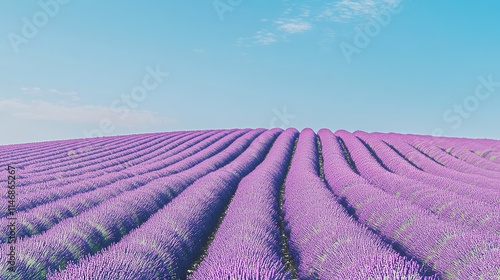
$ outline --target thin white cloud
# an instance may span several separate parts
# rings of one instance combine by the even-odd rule
[[[255,35],[251,37],[241,37],[236,40],[237,45],[240,46],[249,47],[257,45],[265,46],[274,44],[278,42],[288,41],[288,35],[293,34],[303,33],[313,29],[313,25],[307,20],[311,15],[311,9],[306,5],[292,4],[282,12],[280,18],[273,20],[261,17],[260,22],[267,25],[267,28],[257,31]]]
[[[75,91],[65,92],[54,89],[43,89],[39,87],[23,87],[20,89],[22,93],[28,95],[40,97],[51,97],[62,98],[71,101],[76,101],[81,100],[79,96]]]
[[[401,4],[402,0],[334,0],[318,6],[310,0],[303,3],[289,3],[279,16],[273,20],[271,19],[259,19],[261,23],[266,25],[266,28],[260,30],[252,37],[241,37],[237,39],[237,45],[248,47],[258,45],[271,45],[280,42],[289,42],[292,35],[315,31],[314,34],[319,35],[318,42],[323,49],[329,49],[328,45],[335,43],[335,33],[331,27],[332,21],[343,24],[350,21],[366,21],[368,17],[373,17],[390,8],[396,8]]]
[[[266,46],[267,45],[271,45],[283,40],[286,39],[286,35],[291,34],[302,33],[308,31],[312,29],[312,25],[310,23],[303,21],[299,19],[286,19],[274,21],[275,31],[269,31],[268,29],[264,29],[257,31],[255,35],[247,38],[243,37],[238,38],[236,42],[238,46],[242,46],[249,47],[256,45]]]
[[[257,31],[255,35],[254,36],[245,38],[246,37],[241,37],[236,40],[237,45],[241,47],[250,47],[256,45],[270,45],[275,43],[278,41],[277,36],[277,35],[269,31],[264,29],[264,30]]]
[[[113,110],[112,106],[90,105],[76,105],[58,104],[41,100],[24,101],[17,99],[0,99],[0,109],[10,112],[13,117],[30,120],[49,121],[62,121],[76,123],[97,123],[106,118],[112,120],[115,125],[125,127],[132,127],[153,124],[164,124],[171,123],[175,120],[162,117],[157,113],[145,110],[138,110],[130,109],[128,116],[125,118],[120,118],[121,115]]]
[[[283,31],[287,33],[293,33],[291,34],[298,33],[302,33],[308,31],[312,29],[312,25],[308,22],[302,21],[297,19],[294,19],[286,21],[280,20],[275,22],[279,25],[278,29]]]
[[[256,43],[260,45],[269,45],[277,42],[276,36],[274,33],[264,30],[260,31],[258,31],[256,35],[254,37]]]
[[[25,110],[30,108],[30,106],[17,99],[7,99],[1,100],[0,98],[0,108],[16,110]]]
[[[43,94],[43,90],[41,88],[37,87],[21,87],[20,89],[22,93],[26,94],[37,95],[41,95]]]
[[[59,96],[66,97],[67,97],[74,101],[80,100],[80,98],[77,93],[73,91],[67,92],[62,92],[55,89],[49,89],[48,92]]]
[[[327,4],[322,10],[319,14],[318,18],[323,19],[328,19],[341,22],[358,19],[363,20],[367,17],[372,17],[380,13],[384,10],[397,7],[402,0],[342,0]]]

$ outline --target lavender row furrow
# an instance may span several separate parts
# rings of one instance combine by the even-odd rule
[[[399,255],[375,235],[359,224],[336,202],[334,197],[320,177],[320,168],[318,161],[317,139],[313,131],[308,128],[301,132],[290,170],[286,179],[283,210],[289,236],[290,249],[298,270],[298,278],[303,279],[342,279],[420,279],[418,264]]]
[[[220,168],[230,162],[246,149],[255,138],[263,132],[263,130],[245,131],[249,132],[218,151],[214,146],[207,149],[212,156],[208,160],[198,163],[196,167],[165,179],[161,179],[130,192],[126,196],[122,195],[109,200],[94,208],[74,218],[66,219],[43,234],[38,235],[16,244],[17,262],[17,268],[15,273],[6,272],[6,262],[0,263],[1,279],[15,279],[19,277],[29,279],[45,279],[48,270],[54,270],[65,266],[68,262],[75,261],[89,254],[94,254],[102,249],[119,240],[133,229],[141,225],[197,179]],[[5,244],[0,247],[1,254],[6,255],[10,244]],[[46,249],[50,243],[50,250]]]
[[[28,175],[31,173],[35,175],[41,172],[50,172],[53,168],[63,167],[70,168],[67,170],[75,170],[75,167],[67,167],[67,163],[70,162],[74,164],[78,163],[84,166],[89,165],[87,159],[95,157],[97,155],[104,155],[107,153],[118,151],[125,151],[129,148],[136,146],[140,146],[139,142],[146,144],[150,143],[153,139],[157,139],[161,138],[170,139],[177,136],[191,134],[184,132],[173,132],[171,133],[159,133],[139,135],[132,135],[125,137],[121,136],[117,137],[105,137],[101,139],[108,139],[106,140],[101,140],[98,142],[96,138],[85,147],[63,148],[54,148],[51,152],[52,156],[48,156],[38,163],[32,164],[35,162],[28,159],[26,163],[21,165],[26,170]]]
[[[166,170],[161,170],[176,162],[186,159],[182,164],[188,161],[190,166],[199,162],[205,153],[196,157],[188,157],[194,154],[205,148],[213,142],[212,138],[207,141],[202,141],[191,149],[187,149],[180,153],[168,157],[162,161],[160,166],[156,165],[154,170],[149,170],[142,166],[135,167],[126,172],[114,173],[107,173],[97,178],[88,179],[83,182],[69,184],[55,189],[43,192],[24,195],[19,197],[16,207],[18,211],[28,210],[40,205],[78,194],[83,193],[104,187],[110,184],[118,181],[154,171],[162,171],[155,175],[152,174],[148,177],[157,178],[176,173],[177,171]],[[5,204],[0,207],[5,208],[4,212],[0,212],[0,218],[7,216],[7,205]],[[241,131],[237,131],[232,137],[238,137]],[[225,143],[219,142],[217,146],[218,148]],[[226,135],[223,131],[220,135]]]
[[[456,158],[464,161],[474,165],[480,168],[493,171],[500,172],[500,165],[492,161],[496,158],[491,153],[493,152],[487,152],[483,155],[478,155],[469,151],[462,149],[464,148],[453,146],[446,149],[441,146],[437,146],[447,153]]]
[[[74,217],[106,200],[116,196],[126,191],[132,190],[145,184],[155,178],[165,177],[167,172],[171,174],[178,173],[192,166],[199,156],[194,156],[192,149],[185,149],[180,153],[184,159],[179,158],[177,162],[171,162],[172,165],[168,166],[165,170],[161,170],[145,174],[142,174],[116,182],[98,189],[63,199],[57,200],[51,203],[47,203],[33,209],[19,213],[17,217],[17,238],[28,237],[35,234],[39,234],[47,230],[56,224],[69,217]],[[9,234],[9,229],[5,227],[0,232],[0,243],[4,243],[7,239]],[[204,142],[200,142],[193,146],[195,153],[206,147]],[[7,218],[2,218],[0,221],[8,223]],[[220,134],[225,136],[225,133]]]
[[[140,227],[129,234],[121,241],[100,253],[82,260],[77,264],[70,264],[64,271],[49,276],[48,279],[100,279],[104,278],[113,279],[159,279],[159,275],[164,279],[185,279],[189,268],[202,252],[203,246],[235,191],[239,181],[261,162],[280,130],[276,129],[264,133],[255,140],[252,145],[233,161],[224,167],[198,180],[164,208],[157,213]]]
[[[176,134],[168,133],[162,137],[152,140],[147,141],[147,144],[139,144],[139,143],[131,145],[120,150],[111,150],[107,151],[108,155],[99,157],[94,160],[85,160],[85,164],[88,165],[105,162],[105,165],[101,165],[100,169],[109,172],[117,172],[123,170],[122,164],[135,165],[141,163],[145,160],[149,160],[160,154],[185,142],[199,135],[201,133],[190,133]],[[135,158],[128,158],[129,154],[134,154]],[[206,134],[216,133],[216,131],[207,131]],[[120,169],[111,170],[117,165]]]
[[[75,217],[88,210],[99,205],[107,200],[122,194],[128,191],[134,190],[152,181],[147,178],[144,177],[140,178],[131,178],[116,182],[106,187],[86,193],[84,193],[50,203],[44,204],[28,211],[22,211],[16,215],[16,239],[22,240],[38,234],[41,234],[65,219]],[[0,232],[0,243],[7,243],[10,235],[10,228],[3,228]],[[8,225],[8,219],[5,217],[0,220]]]
[[[500,206],[500,192],[493,190],[478,188],[475,186],[451,179],[438,176],[425,172],[416,165],[414,166],[407,160],[386,144],[377,137],[371,134],[359,132],[354,134],[368,143],[380,156],[384,162],[394,173],[420,182],[434,187],[438,189],[451,192],[479,201],[490,204],[496,208]]]
[[[41,189],[45,191],[49,189],[59,187],[85,179],[88,175],[86,174],[92,174],[98,176],[112,172],[120,172],[132,168],[140,164],[153,161],[160,161],[171,155],[196,143],[196,141],[183,141],[186,139],[177,139],[174,137],[173,141],[161,142],[145,151],[143,150],[139,154],[131,152],[127,157],[122,157],[123,165],[119,163],[113,166],[112,163],[106,163],[106,166],[116,167],[114,171],[108,167],[102,167],[98,162],[92,166],[88,168],[84,174],[76,176],[67,177],[57,180],[56,182],[48,181],[43,182],[46,186],[40,189],[39,184],[34,184],[20,189],[19,193],[30,192],[35,192]],[[215,133],[206,133],[207,137],[214,134]],[[149,154],[143,154],[150,149]],[[180,145],[182,149],[177,149]],[[199,138],[195,138],[196,140],[200,140]]]
[[[493,150],[491,150],[491,146],[486,148],[481,146],[481,149],[486,149],[486,152],[481,152],[479,155],[471,151],[466,147],[468,143],[479,141],[477,140],[472,141],[469,139],[465,140],[458,138],[449,138],[435,137],[431,138],[423,136],[418,137],[405,137],[405,140],[412,145],[417,146],[427,142],[456,158],[474,165],[480,168],[493,171],[500,171],[500,166],[492,161],[496,158],[491,159]]]
[[[294,129],[289,129],[281,134],[274,144],[266,159],[251,173],[242,180],[219,228],[208,250],[207,255],[199,265],[190,278],[195,279],[229,279],[236,276],[246,279],[291,279],[291,272],[287,270],[282,250],[282,241],[279,225],[279,209],[278,200],[280,189],[284,181],[296,137],[299,133]]]
[[[117,149],[114,147],[101,150],[95,152],[101,160],[89,160],[88,162],[80,163],[74,163],[71,156],[67,154],[67,155],[53,162],[54,163],[60,163],[63,165],[57,166],[53,166],[42,168],[33,172],[36,173],[29,176],[30,180],[23,180],[23,186],[35,184],[41,182],[48,182],[47,178],[40,178],[44,175],[50,175],[50,181],[54,181],[63,176],[66,178],[73,177],[95,171],[108,172],[118,171],[122,166],[117,164],[111,160],[116,155],[121,155],[140,152],[140,150],[147,149],[151,146],[160,143],[165,137],[165,136],[154,139],[140,139],[135,148],[131,143],[127,143],[123,146],[121,146]],[[108,167],[113,170],[104,170]]]
[[[362,176],[371,184],[377,187],[387,193],[407,201],[421,208],[429,211],[441,219],[455,223],[472,230],[475,229],[500,235],[500,208],[496,207],[444,190],[395,174],[390,171],[384,169],[381,164],[385,166],[384,162],[372,148],[364,146],[363,142],[350,133],[343,131],[337,131],[334,136],[341,138],[346,144],[348,150]]]
[[[40,183],[48,183],[48,184],[60,181],[61,178],[66,177],[70,175],[63,172],[55,173],[55,171],[49,170],[40,170],[28,167],[25,168],[23,168],[23,174],[20,178],[19,188],[21,188],[35,184]],[[58,157],[60,157],[59,162],[65,161],[67,162],[71,161],[71,158],[66,151],[58,151]],[[100,150],[95,152],[101,154],[99,155],[103,156],[105,151]],[[98,163],[102,165],[102,162]]]
[[[168,133],[170,134],[157,135],[153,138],[142,138],[135,141],[128,141],[121,145],[114,145],[108,149],[103,150],[92,153],[71,154],[72,151],[68,151],[67,155],[49,162],[44,168],[40,168],[34,172],[48,172],[55,173],[59,172],[64,173],[70,176],[81,174],[81,169],[99,163],[104,163],[109,166],[113,166],[115,160],[133,153],[136,154],[142,151],[146,152],[151,150],[150,148],[156,145],[165,142],[169,143],[178,138],[183,136],[183,134],[180,135]]]
[[[89,160],[84,166],[76,167],[71,160],[66,160],[67,164],[72,167],[59,169],[57,168],[47,171],[40,171],[30,175],[26,175],[29,179],[20,178],[22,183],[18,188],[20,192],[31,192],[41,188],[38,186],[43,186],[43,189],[58,187],[68,184],[68,181],[75,182],[86,178],[88,174],[92,174],[96,177],[106,173],[117,172],[125,168],[118,162],[114,161],[104,156],[107,151],[101,151],[95,154],[101,158],[94,160]],[[128,155],[135,155],[139,151],[144,150],[148,151],[149,145],[161,145],[162,139],[160,139],[152,143],[138,143],[141,149],[127,148],[123,148]],[[127,157],[123,157],[123,162]],[[166,144],[170,142],[169,140]]]
[[[486,234],[473,233],[441,220],[428,212],[405,202],[380,190],[369,184],[350,184],[344,180],[343,175],[349,168],[347,162],[341,160],[340,154],[345,152],[335,142],[335,138],[324,131],[320,131],[320,137],[323,144],[324,170],[325,177],[332,191],[340,202],[351,211],[358,221],[378,233],[381,237],[403,253],[409,255],[438,272],[444,279],[488,279],[497,272],[493,270],[475,271],[476,274],[470,274],[477,265],[494,259],[492,265],[496,266],[500,265],[499,238]]]
[[[95,178],[90,177],[83,181],[67,185],[63,187],[53,189],[43,192],[28,193],[18,196],[16,200],[16,211],[24,211],[46,203],[52,202],[61,199],[100,188],[123,179],[130,178],[129,174],[119,173],[107,173]],[[0,204],[0,218],[7,216],[7,204]]]
[[[500,140],[488,139],[471,139],[467,138],[447,137],[436,137],[424,135],[419,135],[414,138],[430,141],[434,141],[444,143],[447,145],[453,144],[454,145],[458,145],[474,153],[479,152],[477,153],[482,153],[488,150],[500,150]],[[400,135],[403,137],[406,135]]]
[[[446,167],[463,173],[479,175],[490,178],[496,180],[500,180],[500,173],[498,172],[483,169],[451,156],[447,153],[436,147],[428,143],[419,143],[417,147],[417,145],[414,147],[439,162]]]
[[[141,136],[137,135],[138,136],[120,137],[107,137],[100,140],[95,139],[85,140],[69,140],[76,144],[69,146],[63,146],[58,142],[54,142],[48,145],[50,148],[48,152],[44,152],[32,154],[33,153],[27,153],[23,155],[16,155],[12,158],[18,166],[26,167],[27,171],[33,170],[32,171],[36,170],[40,166],[46,166],[46,160],[50,160],[56,158],[61,158],[67,156],[69,151],[73,150],[78,146],[80,146],[85,143],[89,144],[92,143],[92,145],[86,145],[88,149],[104,145],[118,145],[122,143],[131,143],[135,138],[139,138]]]
[[[474,158],[487,160],[490,163],[497,168],[500,164],[500,144],[496,147],[492,145],[480,146],[473,145],[471,148],[470,144],[475,144],[477,140],[471,141],[470,140],[463,143],[457,143],[453,142],[454,146],[451,146],[451,148],[455,147],[460,149],[467,153]],[[447,144],[448,148],[445,149],[450,149],[450,144]]]
[[[1,154],[0,158],[3,158],[7,156],[15,161],[22,161],[17,163],[21,163],[29,161],[29,159],[35,160],[43,157],[47,155],[48,157],[58,154],[60,151],[57,149],[73,148],[80,147],[83,145],[96,145],[106,140],[103,138],[93,138],[89,139],[78,139],[58,141],[43,142],[35,143],[31,143],[12,145],[2,146],[4,149],[4,153]],[[114,137],[108,137],[106,141],[112,142],[118,140]]]
[[[396,138],[385,135],[376,135],[378,136],[396,149],[410,161],[416,164],[428,173],[459,181],[476,186],[483,189],[500,190],[500,186],[498,181],[481,176],[470,174],[461,173],[443,166],[425,156],[408,144]]]

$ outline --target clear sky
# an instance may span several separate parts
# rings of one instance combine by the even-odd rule
[[[500,16],[500,1],[373,0],[297,1],[230,0],[152,1],[43,0],[39,1],[0,1],[0,144],[79,138],[101,135],[118,135],[151,132],[221,128],[272,127],[320,128],[443,135],[500,139]]]

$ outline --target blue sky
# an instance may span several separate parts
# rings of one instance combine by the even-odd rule
[[[43,0],[37,1],[1,1],[0,6],[0,112],[0,145],[4,144],[164,131],[223,128],[272,127],[320,128],[444,135],[470,137],[500,138],[498,123],[500,116],[500,32],[499,1],[447,1],[415,0],[257,1],[239,0],[201,1],[111,1]]]

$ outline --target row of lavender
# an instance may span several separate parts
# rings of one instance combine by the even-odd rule
[[[457,223],[457,226],[463,226],[470,230],[477,230],[494,233],[500,231],[500,207],[486,203],[490,200],[483,199],[488,193],[471,185],[458,186],[450,180],[446,189],[440,184],[436,184],[432,177],[426,183],[394,173],[391,169],[398,158],[396,153],[385,145],[378,145],[376,150],[370,147],[368,143],[346,132],[336,132],[346,144],[346,146],[356,165],[357,169],[366,181],[365,183],[373,184],[385,192],[403,199],[423,209],[427,210],[443,220]],[[499,198],[498,194],[490,190],[488,199]],[[372,143],[377,141],[367,136],[368,142]],[[404,160],[399,157],[399,164],[404,164]],[[428,173],[420,172],[426,176],[432,176]],[[390,162],[387,166],[384,162]]]
[[[173,145],[166,145],[167,150],[157,156],[154,162],[144,161],[142,164],[133,166],[127,170],[121,171],[109,172],[99,176],[92,172],[86,172],[83,176],[79,176],[63,183],[53,182],[44,182],[48,185],[45,187],[34,184],[33,185],[18,189],[18,193],[24,194],[23,190],[27,188],[31,189],[24,195],[19,198],[17,207],[18,211],[28,210],[37,206],[73,196],[80,193],[86,193],[109,185],[115,183],[121,183],[129,181],[136,177],[142,176],[151,179],[160,177],[163,174],[154,175],[153,171],[160,171],[174,163],[204,149],[209,145],[224,136],[228,132],[221,132],[205,141],[200,141],[200,139],[195,139],[200,142],[188,141],[180,145],[174,142]],[[130,160],[141,158],[136,154],[129,154]]]
[[[78,175],[83,175],[89,172],[94,172],[97,176],[110,172],[123,170],[127,167],[122,165],[126,162],[129,167],[135,165],[129,161],[131,155],[142,157],[152,151],[156,144],[157,148],[167,145],[181,136],[167,134],[157,138],[147,137],[141,138],[136,140],[132,138],[122,144],[106,144],[100,148],[76,155],[71,154],[71,150],[66,148],[57,150],[56,155],[46,158],[43,165],[34,170],[30,170],[31,165],[27,166],[24,172],[28,176],[25,184],[33,185],[33,183],[52,181],[57,181],[58,185],[64,183],[69,176],[75,179],[79,179]],[[43,177],[37,176],[46,173],[51,176]],[[23,166],[25,162],[19,162],[17,165]]]
[[[292,275],[288,268],[292,265],[285,257],[289,257],[283,236],[282,220],[280,216],[280,194],[291,158],[295,142],[299,132],[290,128],[279,136],[263,163],[241,181],[235,195],[213,240],[204,257],[195,270],[191,277],[193,279],[226,279],[237,276],[244,279],[290,279]]]
[[[96,138],[66,141],[58,141],[43,143],[33,144],[33,148],[28,148],[29,146],[23,149],[17,148],[6,149],[1,156],[9,158],[12,162],[17,164],[21,168],[29,173],[33,173],[50,169],[51,164],[57,163],[57,159],[79,158],[88,157],[89,155],[101,152],[105,149],[122,145],[126,142],[130,144],[141,139],[150,139],[155,136],[148,135],[137,136]],[[165,134],[159,134],[155,137],[161,136],[165,136]]]
[[[100,205],[91,208],[72,218],[64,219],[45,232],[20,241],[16,245],[18,260],[16,274],[9,274],[5,269],[6,263],[0,263],[0,267],[2,271],[2,279],[15,279],[20,276],[30,279],[44,279],[48,270],[58,268],[70,261],[74,261],[88,254],[95,253],[119,240],[131,230],[142,224],[152,215],[199,178],[220,168],[240,154],[257,135],[261,134],[263,130],[243,130],[234,132],[232,136],[224,139],[192,156],[187,156],[176,164],[178,170],[170,170],[168,177],[157,175],[157,179],[146,182],[140,187],[104,201]],[[8,243],[0,246],[1,255],[6,255],[9,248]]]
[[[442,185],[436,182],[427,184],[407,181],[400,175],[395,174],[390,167],[407,166],[401,170],[407,171],[411,170],[432,182],[436,170],[444,174],[446,167],[438,164],[428,157],[421,154],[427,161],[420,157],[418,163],[413,162],[417,157],[407,152],[410,148],[397,137],[385,137],[386,145],[394,148],[393,155],[389,156],[380,150],[369,147],[371,154],[366,154],[367,149],[363,149],[361,140],[344,131],[339,131],[334,134],[327,130],[323,130],[318,133],[322,143],[326,179],[337,199],[349,209],[358,221],[380,235],[386,242],[390,243],[402,253],[410,256],[436,271],[445,279],[494,279],[500,275],[500,241],[498,237],[498,219],[495,206],[481,202],[480,198],[474,199],[473,188],[478,192],[492,190],[478,185],[460,185],[462,192],[470,191],[471,200],[441,189]],[[377,140],[363,133],[357,132],[372,143]],[[489,222],[491,214],[497,221],[484,225],[482,221]],[[447,195],[452,203],[447,204],[441,199]],[[482,213],[474,210],[476,204],[482,210],[487,212]],[[498,196],[497,192],[491,191],[492,195]],[[466,203],[461,203],[462,200],[470,203],[472,207]],[[344,160],[351,157],[352,161]],[[455,172],[450,168],[448,172]]]
[[[316,140],[314,133],[308,130],[301,133],[285,185],[283,205],[279,205],[277,197],[284,178],[296,134],[296,130],[288,130],[279,137],[264,162],[240,182],[234,197],[204,257],[202,250],[208,238],[237,184],[247,172],[235,172],[235,167],[230,165],[211,174],[217,178],[216,182],[201,180],[197,182],[139,228],[108,249],[91,257],[86,258],[62,271],[48,276],[54,279],[184,279],[191,268],[195,271],[189,277],[195,279],[224,279],[228,278],[249,279],[291,279],[293,274],[303,279],[315,278],[326,279],[365,279],[385,276],[394,279],[420,279],[422,270],[419,264],[399,255],[375,235],[359,224],[340,206],[318,175]],[[256,165],[247,162],[261,158],[266,152],[260,147],[251,147],[239,157],[247,160],[238,163],[236,170],[243,168],[253,169]],[[285,228],[279,228],[280,207],[284,211]],[[282,245],[288,248],[292,259],[288,262]],[[283,234],[289,237],[288,244],[284,244]],[[235,175],[240,175],[234,182],[229,179]],[[306,189],[303,182],[308,182]]]
[[[336,198],[329,190],[325,181],[321,178],[323,166],[322,162],[318,162],[318,150],[316,136],[312,130],[306,129],[301,133],[290,171],[286,181],[283,210],[285,219],[288,225],[290,248],[298,271],[298,276],[302,279],[379,279],[383,276],[390,279],[420,279],[421,267],[415,262],[400,255],[367,229],[355,221],[340,204],[336,203]]]
[[[21,193],[19,237],[26,237],[20,242],[21,260],[19,274],[2,274],[8,278],[45,279],[49,270],[61,270],[50,276],[55,279],[168,279],[189,277],[194,279],[253,278],[272,279],[309,278],[332,279],[379,279],[382,275],[392,279],[419,279],[426,273],[439,272],[435,277],[467,279],[500,277],[499,254],[499,195],[496,162],[470,151],[476,149],[495,151],[496,147],[491,140],[470,148],[467,141],[430,142],[426,137],[414,136],[320,131],[317,136],[308,128],[301,133],[285,184],[281,190],[292,154],[292,148],[298,132],[292,129],[285,132],[256,130],[210,131],[150,135],[144,138],[116,139],[99,139],[99,145],[109,145],[107,150],[87,151],[84,157],[73,159],[70,166],[64,166],[64,152],[52,152],[58,147],[63,150],[76,148],[77,143],[54,143],[47,161],[25,166],[24,176],[37,179],[19,188]],[[37,178],[53,172],[67,176],[66,180]],[[43,147],[29,152],[35,158],[43,155]],[[107,171],[90,180],[89,174],[99,173],[99,164]],[[231,163],[215,160],[219,155],[236,160]],[[54,252],[43,251],[52,241],[56,244]],[[18,158],[18,164],[27,164],[30,160]],[[1,246],[2,255],[8,246]],[[67,262],[76,262],[65,269]],[[269,154],[265,155],[276,137]],[[219,216],[224,218],[218,227]]]
[[[84,259],[76,265],[71,265],[61,273],[50,275],[49,279],[156,279],[185,279],[188,270],[202,253],[210,235],[215,229],[218,220],[234,194],[239,181],[255,168],[262,161],[273,142],[279,134],[279,130],[271,130],[263,134],[233,162],[197,181],[178,197],[157,213],[139,228],[128,235],[120,242],[92,257]]]
[[[55,156],[47,156],[43,164],[49,167],[42,170],[30,170],[40,164],[30,164],[30,160],[37,157],[36,154],[19,160],[11,159],[10,161],[21,169],[20,180],[19,189],[25,191],[30,192],[39,189],[51,188],[72,182],[76,182],[85,179],[86,171],[94,173],[96,178],[97,177],[105,174],[110,171],[105,169],[104,165],[108,162],[104,161],[96,162],[94,166],[94,170],[83,170],[79,176],[62,171],[58,171],[58,164],[62,164],[68,169],[83,169],[82,165],[78,168],[73,155],[68,155],[68,151],[64,148],[55,148],[50,152],[57,155]],[[113,149],[107,147],[105,148],[101,148],[79,155],[78,160],[88,159],[91,161],[90,155],[94,153],[103,158],[108,151]],[[116,162],[112,162],[112,164],[117,167]],[[25,186],[29,186],[25,190],[24,190]]]
[[[412,136],[407,142],[418,145],[418,143],[429,141],[432,141],[435,146],[460,159],[473,164],[476,165],[478,164],[482,166],[486,165],[491,166],[489,163],[500,164],[500,146],[498,141],[485,139],[476,139],[472,141],[469,139],[452,138],[438,137],[431,138],[428,136]],[[498,167],[493,170],[498,170]]]
[[[169,153],[165,153],[163,162],[164,168],[151,172],[145,173],[141,170],[141,174],[127,179],[107,184],[104,183],[96,189],[86,192],[82,190],[82,185],[70,185],[64,188],[69,196],[63,199],[58,199],[54,195],[50,196],[51,192],[42,192],[38,195],[22,196],[18,204],[18,218],[17,236],[20,238],[44,232],[54,225],[67,218],[76,216],[81,213],[98,205],[106,200],[128,192],[144,185],[152,180],[181,172],[195,165],[209,155],[208,145],[213,144],[212,149],[222,149],[230,141],[241,135],[241,132],[237,132],[220,139],[228,133],[225,132],[220,135],[209,138],[196,144],[177,153],[172,150],[174,156],[168,157]],[[51,200],[31,209],[26,209],[27,206],[32,206],[37,203],[22,203],[32,197],[38,202],[45,197]],[[5,241],[8,234],[7,229],[3,229],[0,232],[1,243]],[[0,220],[6,222],[6,217]],[[84,186],[89,184],[87,181]],[[60,191],[61,187],[56,190]]]

